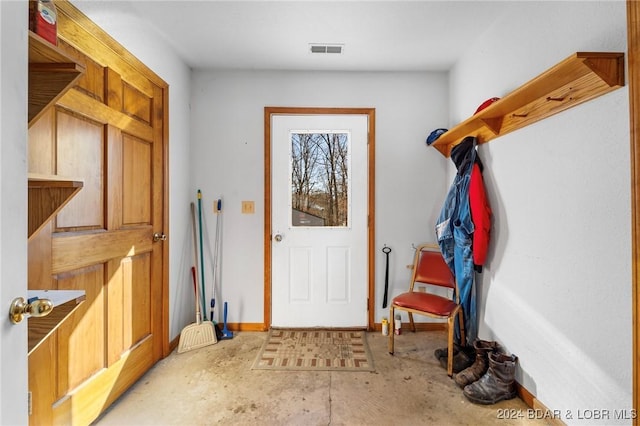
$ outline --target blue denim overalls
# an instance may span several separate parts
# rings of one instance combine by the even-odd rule
[[[469,184],[472,170],[476,157],[476,141],[474,137],[470,161],[463,165],[461,170],[459,170],[450,188],[436,224],[436,235],[440,249],[446,262],[456,278],[464,313],[466,342],[460,342],[460,334],[458,321],[455,321],[455,340],[462,345],[471,345],[477,336],[476,305],[476,294],[474,282],[475,278],[472,245],[474,226],[471,215],[469,200]]]

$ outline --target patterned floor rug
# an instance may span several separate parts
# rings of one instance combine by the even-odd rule
[[[295,329],[291,330],[283,329],[271,329],[264,344],[255,361],[252,369],[300,371],[374,371],[373,360],[366,339],[366,332],[359,330],[355,331],[311,329]]]

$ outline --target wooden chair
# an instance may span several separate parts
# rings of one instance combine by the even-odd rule
[[[464,321],[463,310],[459,300],[459,293],[455,279],[448,266],[444,260],[437,245],[431,244],[423,244],[417,248],[414,258],[412,274],[409,291],[395,297],[391,302],[390,309],[389,353],[393,355],[394,351],[395,310],[407,311],[413,333],[416,331],[413,314],[418,314],[436,318],[447,319],[448,337],[448,357],[447,372],[450,377],[453,373],[454,320],[457,315],[459,321],[461,342],[465,342],[464,329]],[[432,293],[437,288],[443,288],[454,291],[452,297],[444,296]],[[416,290],[416,283],[425,284],[425,292]]]

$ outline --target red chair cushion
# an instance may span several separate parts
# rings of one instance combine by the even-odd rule
[[[429,293],[415,292],[408,292],[399,295],[394,298],[392,302],[396,307],[418,310],[445,317],[448,317],[451,313],[458,305],[450,299]]]

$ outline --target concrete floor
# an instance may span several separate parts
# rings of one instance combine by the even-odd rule
[[[241,332],[235,334],[233,339],[180,354],[174,352],[151,369],[105,413],[95,423],[100,426],[115,425],[205,425],[218,424],[241,425],[492,425],[543,425],[545,421],[527,418],[527,406],[518,398],[489,406],[473,405],[464,396],[462,391],[440,366],[432,353],[436,348],[445,346],[446,334],[438,332],[408,332],[396,337],[395,356],[388,355],[387,338],[379,333],[369,333],[367,337],[374,360],[376,372],[295,372],[251,370],[252,365],[268,333],[259,332]],[[524,418],[505,419],[504,412],[515,418],[522,412]]]

